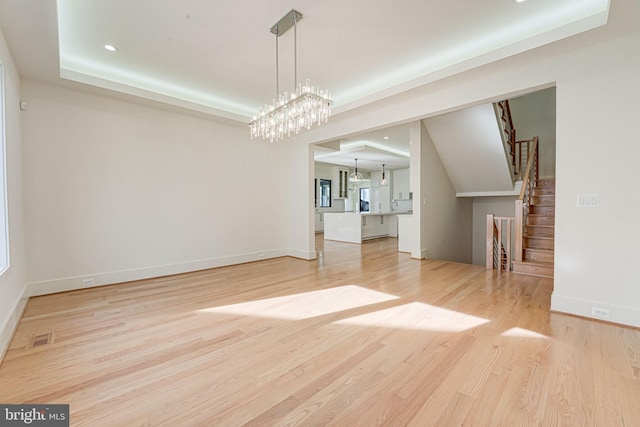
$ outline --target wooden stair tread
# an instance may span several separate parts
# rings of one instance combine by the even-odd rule
[[[547,200],[539,202],[534,203],[530,203],[531,206],[540,206],[551,207],[555,207],[555,200],[550,200],[546,201]]]
[[[532,263],[536,263],[542,265],[545,263],[552,262],[554,261],[554,250],[549,248],[531,248],[527,247],[523,249],[523,262]]]
[[[554,266],[553,262],[531,261],[513,261],[513,272],[516,274],[532,275],[530,276],[540,277],[553,278],[554,270]]]
[[[524,264],[534,266],[547,267],[551,267],[551,268],[555,267],[553,262],[535,261],[526,261],[522,260],[524,261],[513,261],[514,264]]]
[[[555,225],[533,224],[527,224],[525,233],[522,235],[525,237],[540,236],[553,237],[555,234]]]
[[[526,247],[528,248],[524,248],[524,250],[533,252],[546,253],[554,253],[554,250],[552,249],[534,248],[532,248]]]
[[[555,220],[555,216],[554,214],[534,213],[529,213],[528,216],[529,219],[537,220],[538,219],[548,219]]]

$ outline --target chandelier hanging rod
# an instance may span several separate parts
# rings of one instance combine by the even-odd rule
[[[297,66],[297,24],[304,16],[299,12],[293,9],[271,27],[270,32],[276,35],[276,96],[271,105],[266,105],[257,115],[253,115],[249,125],[251,138],[261,137],[271,141],[278,140],[292,133],[296,134],[303,129],[310,129],[312,125],[326,123],[331,113],[331,98],[328,91],[322,90],[316,86],[311,86],[308,78],[304,84],[298,83]],[[292,26],[294,30],[294,84],[291,92],[286,92],[282,96],[279,89],[279,49],[278,38],[287,32]]]
[[[280,93],[279,88],[279,48],[278,41],[279,37],[285,34],[289,29],[294,28],[294,76],[293,87],[295,88],[298,82],[297,75],[297,23],[303,18],[302,14],[294,9],[289,12],[274,25],[271,27],[270,32],[276,35],[276,97],[278,97]]]

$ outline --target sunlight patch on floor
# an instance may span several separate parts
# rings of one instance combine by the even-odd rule
[[[397,299],[396,296],[354,285],[348,285],[339,287],[247,302],[197,310],[198,313],[210,313],[255,316],[281,319],[296,320],[310,318],[392,300]]]
[[[435,331],[460,332],[480,326],[489,322],[489,320],[459,312],[438,307],[423,303],[415,302],[365,314],[334,322],[333,324],[383,327],[416,330]]]
[[[546,339],[550,339],[550,337],[530,330],[517,327],[514,327],[501,334],[501,336],[512,337],[527,338]]]

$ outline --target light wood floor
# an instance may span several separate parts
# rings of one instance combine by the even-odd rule
[[[381,239],[358,245],[319,241],[319,259],[313,262],[284,258],[182,275],[32,298],[0,369],[0,403],[70,403],[72,426],[166,425],[171,426],[279,426],[298,425],[371,426],[375,425],[414,426],[640,426],[640,331],[549,312],[552,280],[487,271],[482,267],[430,260],[418,261],[396,252],[396,239]]]

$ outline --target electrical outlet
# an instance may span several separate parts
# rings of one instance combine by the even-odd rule
[[[92,278],[88,278],[90,279],[83,279],[82,283],[83,283],[84,286],[89,286],[94,284],[94,279]]]
[[[607,319],[607,320],[611,318],[611,313],[609,309],[602,308],[598,307],[592,307],[592,316],[602,319]]]

